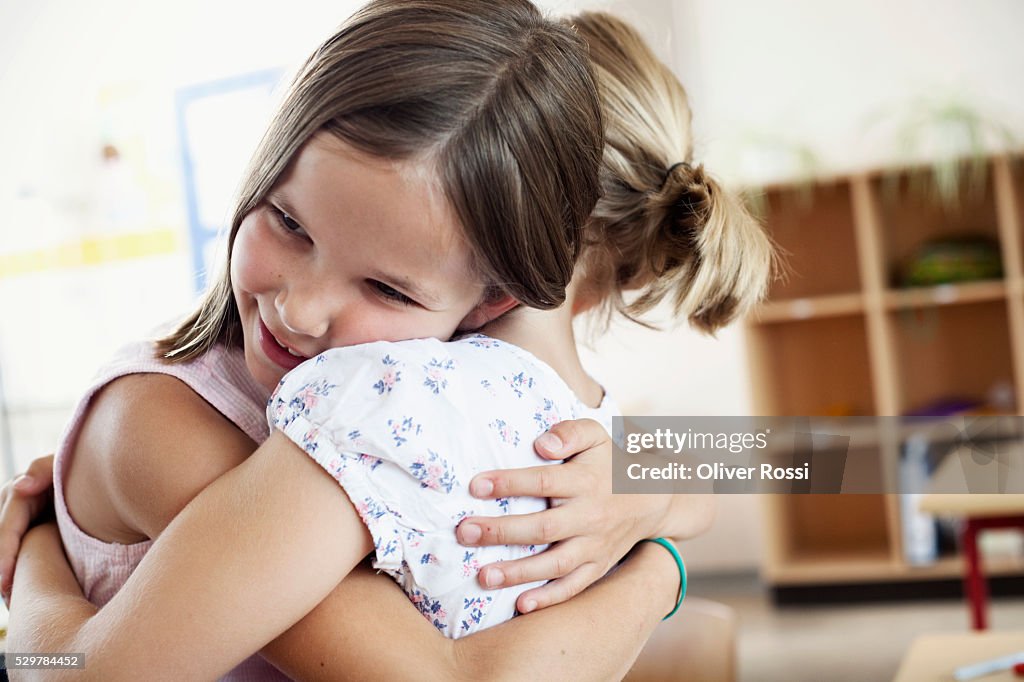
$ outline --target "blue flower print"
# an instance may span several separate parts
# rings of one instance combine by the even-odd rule
[[[393,555],[398,549],[398,544],[396,539],[392,538],[383,543],[382,539],[375,540],[375,550],[380,557],[387,557]]]
[[[462,576],[467,577],[474,575],[479,572],[480,566],[479,560],[476,557],[474,552],[469,551],[465,551],[462,563]]]
[[[378,520],[390,511],[386,507],[376,500],[370,497],[365,497],[363,501],[355,504],[355,509],[366,526],[371,526],[373,521]]]
[[[480,381],[480,386],[485,390],[488,395],[492,397],[496,397],[497,393],[492,385],[488,379],[484,379]]]
[[[419,546],[423,540],[424,536],[424,532],[412,529],[411,529],[404,532],[405,545],[410,548],[415,548]]]
[[[541,432],[549,430],[555,424],[561,420],[552,400],[545,398],[543,401],[543,407],[534,413],[534,419],[540,427]]]
[[[390,355],[385,355],[381,361],[385,368],[383,375],[373,386],[379,395],[391,392],[395,385],[401,381],[401,372],[395,368],[399,361],[391,359]]]
[[[357,460],[362,465],[369,467],[370,471],[374,471],[383,463],[383,459],[364,453],[359,453]]]
[[[301,446],[306,452],[312,455],[316,452],[319,444],[317,440],[319,434],[319,430],[317,427],[313,426],[303,434]]]
[[[308,383],[303,386],[285,402],[287,396],[283,397],[276,392],[272,399],[275,403],[275,424],[283,430],[300,416],[308,417],[311,410],[315,408],[321,398],[328,396],[338,385],[328,383],[326,379],[320,379],[313,382]]]
[[[408,441],[407,435],[419,435],[421,431],[421,425],[414,423],[411,417],[406,417],[400,420],[388,420],[387,424],[391,432],[397,448]]]
[[[510,510],[509,511],[510,499],[507,497],[503,497],[501,498],[497,498],[494,500],[501,510],[502,514],[508,514]]]
[[[407,595],[412,602],[434,627],[443,632],[448,625],[443,621],[447,618],[447,613],[443,608],[439,600],[433,600],[426,593],[414,588],[411,592],[407,592]]]
[[[532,388],[534,384],[534,381],[532,377],[527,377],[523,371],[509,378],[504,376],[502,377],[509,385],[512,390],[518,397],[522,397],[524,389]]]
[[[461,621],[461,630],[468,631],[475,625],[479,625],[485,614],[487,608],[491,603],[493,598],[489,596],[481,597],[464,598],[463,612],[468,612],[467,619]]]
[[[491,428],[495,429],[499,437],[503,443],[511,445],[515,447],[519,445],[520,438],[518,431],[511,428],[504,420],[499,419],[487,425]]]
[[[335,480],[343,484],[347,473],[347,467],[349,460],[349,458],[342,456],[333,456],[325,465],[327,470]]]
[[[500,343],[495,339],[482,335],[476,335],[470,338],[469,343],[475,347],[488,349],[497,347]]]
[[[409,467],[410,473],[420,482],[421,488],[429,488],[447,493],[451,493],[454,486],[459,484],[448,462],[434,451],[428,449],[428,456],[426,460],[421,457],[417,458]]]
[[[425,565],[434,564],[434,565],[438,564],[438,560],[437,556],[433,554],[428,552],[423,554],[420,559],[420,564]]]
[[[455,368],[455,362],[450,358],[440,360],[436,358],[432,358],[428,364],[423,366],[426,375],[423,385],[427,387],[433,394],[439,394],[441,390],[447,387],[448,381],[446,374]]]

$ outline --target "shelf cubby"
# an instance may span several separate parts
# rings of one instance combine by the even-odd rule
[[[902,413],[917,412],[929,405],[946,400],[972,400],[983,401],[995,386],[1012,384],[1013,374],[1005,300],[995,300],[954,306],[931,306],[908,308],[890,313],[899,364],[899,381]]]
[[[965,162],[960,165],[963,181],[955,196],[939,196],[936,189],[937,181],[932,170],[907,170],[891,173],[881,173],[873,179],[873,188],[880,211],[880,224],[887,285],[893,288],[902,288],[901,272],[925,245],[936,240],[964,237],[980,237],[998,245],[1000,241],[996,206],[993,187],[993,169],[990,163],[977,166]]]
[[[787,188],[772,188],[764,194],[765,221],[772,226],[772,236],[782,255],[786,266],[786,275],[773,283],[770,292],[770,300],[777,301],[804,299],[860,291],[859,275],[856,260],[850,256],[855,252],[855,238],[851,207],[850,187],[845,183],[837,182]]]
[[[796,416],[909,414],[946,401],[983,401],[996,392],[1003,403],[986,405],[985,409],[1024,415],[1024,155],[1017,154],[961,163],[957,188],[940,197],[936,190],[936,167],[871,170],[810,185],[774,186],[766,192],[765,224],[783,259],[790,277],[771,286],[768,300],[751,316],[747,334],[756,415]],[[898,495],[847,494],[839,495],[764,495],[766,534],[764,576],[773,587],[883,582],[946,580],[962,574],[961,556],[945,556],[928,566],[911,565],[903,556],[903,508]],[[949,281],[929,286],[905,287],[900,275],[904,266],[928,244],[963,237],[985,239],[998,248],[1002,274],[972,281]],[[896,429],[850,450],[846,477],[895,481],[904,433]],[[1024,575],[1024,558],[998,562],[997,573]]]
[[[790,321],[785,323],[760,325],[752,331],[752,341],[759,356],[756,361],[762,376],[757,385],[766,391],[759,401],[761,414],[811,416],[873,414],[874,410],[864,318],[861,314]]]

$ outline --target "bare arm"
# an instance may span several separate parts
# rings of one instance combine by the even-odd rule
[[[423,677],[424,671],[438,671],[438,677],[460,677],[477,670],[520,670],[524,675],[603,679],[613,670],[627,669],[640,649],[636,640],[625,637],[621,617],[605,618],[611,610],[644,620],[651,627],[668,610],[659,604],[653,608],[638,598],[640,591],[628,578],[643,575],[644,596],[656,597],[654,585],[666,576],[671,585],[664,591],[670,601],[676,595],[677,581],[672,565],[667,572],[654,561],[637,557],[627,561],[629,572],[619,571],[573,601],[456,641],[446,639],[427,623],[391,579],[361,568],[343,582],[318,608],[265,651],[277,666],[303,677],[370,679]],[[56,556],[47,563],[27,549],[18,566],[37,578],[35,566],[43,566],[36,595],[44,606],[47,599],[65,599],[58,612],[91,614],[96,610],[83,599],[73,577],[69,585],[51,581],[54,560],[64,561],[58,542]],[[130,516],[150,530],[160,533],[167,508],[186,498],[189,490],[199,490],[210,481],[181,479],[181,469],[165,473],[166,501],[147,507],[154,497],[119,493],[119,497],[133,502]],[[45,618],[31,610],[36,597],[17,602],[12,637],[23,643],[21,651],[53,651],[31,626],[48,624]],[[158,448],[159,438],[149,438],[154,454],[145,449],[124,451],[121,456],[145,457],[152,453],[157,462],[132,461],[130,467],[154,470],[167,455]],[[207,462],[219,462],[225,471],[249,453],[244,443],[217,461],[215,452],[204,452]],[[583,449],[591,439],[602,442],[595,431],[583,431],[579,443],[566,438],[567,449]],[[541,655],[544,646],[570,642],[566,655]],[[388,632],[416,655],[396,656]],[[217,424],[195,423],[190,432],[199,435]],[[187,395],[163,396],[182,405]],[[121,420],[120,429],[130,428],[133,420]],[[59,631],[60,622],[50,622],[46,627]],[[167,447],[181,444],[180,438]]]
[[[64,609],[45,597],[48,588],[31,569],[15,574],[11,631],[30,632],[18,619],[20,603],[32,604],[35,618],[60,626],[34,630],[38,651],[77,651],[85,653],[91,675],[98,679],[205,679],[221,675],[310,612],[372,548],[370,537],[351,504],[336,483],[287,438],[277,432],[245,462],[210,485],[174,519],[121,590],[103,609],[84,619],[82,608]],[[264,608],[270,594],[274,599],[274,609]],[[12,646],[23,644],[16,634]]]
[[[334,680],[342,673],[347,680],[409,679],[426,680],[511,680],[534,679],[619,680],[626,674],[657,624],[674,605],[679,587],[678,572],[669,554],[663,549],[643,542],[619,568],[570,601],[510,621],[457,640],[446,639],[418,613],[395,583],[387,584],[364,567],[352,574],[310,615],[263,650],[263,655],[293,678],[301,680]],[[374,652],[359,649],[381,643]],[[401,642],[400,653],[393,643]]]
[[[394,582],[363,566],[354,571],[316,610],[264,649],[264,655],[295,679],[318,680],[436,679],[445,680],[568,678],[583,680],[622,679],[660,619],[672,606],[678,590],[677,570],[667,552],[646,542],[618,569],[569,602],[525,616],[459,640],[445,639],[419,614]],[[15,600],[20,622],[42,623],[33,640],[58,644],[47,631],[77,627],[97,612],[83,597],[63,557],[59,537],[53,523],[33,529],[25,539],[24,566],[16,578]],[[23,628],[13,628],[10,649],[27,651]],[[209,647],[195,638],[189,657],[204,653]],[[87,652],[89,676],[99,675],[95,659]],[[156,668],[146,668],[147,679],[162,679]],[[112,679],[129,676],[127,670],[117,669]],[[402,642],[400,655],[395,649],[394,642]],[[609,618],[609,605],[618,605]],[[26,670],[20,679],[33,679]]]

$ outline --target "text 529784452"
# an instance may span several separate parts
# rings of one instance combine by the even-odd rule
[[[25,654],[8,652],[4,657],[4,668],[9,669],[61,669],[84,668],[84,653],[78,653]]]

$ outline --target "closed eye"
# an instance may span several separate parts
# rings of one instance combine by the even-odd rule
[[[415,305],[416,301],[394,288],[382,282],[375,280],[368,281],[381,297],[387,300],[404,305]]]

